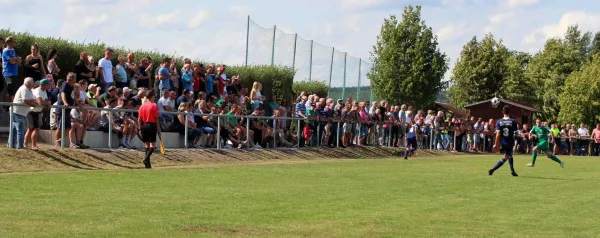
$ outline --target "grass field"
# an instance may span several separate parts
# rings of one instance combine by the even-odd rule
[[[199,237],[247,236],[256,237],[294,237],[299,236],[322,237],[492,237],[600,237],[600,159],[592,157],[565,157],[566,168],[562,169],[550,160],[540,157],[536,168],[526,168],[529,157],[521,156],[516,158],[517,171],[521,177],[510,177],[508,164],[490,178],[486,171],[498,160],[499,156],[465,156],[454,157],[420,158],[406,161],[397,159],[359,160],[328,160],[256,165],[222,165],[205,168],[108,171],[13,173],[0,175],[0,237]]]

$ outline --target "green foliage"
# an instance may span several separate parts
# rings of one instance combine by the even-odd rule
[[[179,66],[181,66],[184,58],[180,56],[165,54],[153,51],[137,50],[131,50],[120,47],[110,46],[100,42],[84,43],[74,42],[60,38],[48,37],[38,37],[27,32],[14,32],[8,29],[0,29],[0,36],[5,37],[12,36],[16,38],[17,42],[16,52],[24,57],[29,54],[31,45],[38,43],[41,53],[45,61],[47,52],[51,49],[56,49],[58,52],[58,56],[55,61],[62,70],[59,75],[60,78],[64,78],[68,72],[72,71],[79,58],[80,52],[85,51],[95,58],[96,62],[104,56],[104,50],[108,47],[112,48],[115,53],[113,64],[117,64],[117,57],[132,52],[136,55],[136,59],[140,59],[143,57],[149,57],[156,67],[159,65],[163,58],[170,57],[177,61]],[[268,96],[273,95],[277,95],[278,99],[291,100],[293,79],[295,72],[292,68],[268,66],[228,66],[228,75],[240,74],[244,87],[251,88],[254,81],[260,81],[263,85],[263,95]]]
[[[375,97],[387,99],[392,104],[410,104],[422,109],[434,102],[439,92],[446,87],[442,80],[448,68],[448,60],[445,54],[439,50],[437,39],[431,28],[426,26],[425,22],[421,20],[421,6],[414,7],[409,5],[405,8],[400,22],[394,15],[384,21],[379,35],[371,53],[372,69],[368,74]]]
[[[234,75],[239,74],[242,81],[242,85],[250,90],[252,88],[252,84],[256,81],[260,82],[263,86],[262,93],[265,96],[269,97],[273,95],[277,95],[277,100],[284,100],[288,102],[293,102],[293,93],[292,88],[295,71],[289,67],[267,66],[228,66],[228,75]]]
[[[592,60],[585,63],[580,70],[573,73],[569,76],[565,83],[564,91],[560,96],[559,105],[561,109],[559,115],[558,119],[560,123],[569,123],[569,124],[582,122],[588,125],[594,124],[600,120],[600,55],[595,55]]]
[[[302,91],[307,93],[305,94],[315,94],[319,96],[320,97],[326,97],[328,94],[328,86],[326,82],[324,81],[303,81],[299,82],[294,82],[293,85],[293,94],[296,95],[300,95]]]
[[[496,41],[492,34],[488,34],[479,42],[475,36],[463,48],[461,55],[454,68],[451,77],[451,86],[448,91],[450,102],[459,108],[471,103],[486,100],[491,97],[498,96],[504,84],[504,80],[509,73],[509,60],[512,56],[509,51],[502,43],[502,41]]]
[[[541,118],[551,120],[557,118],[560,111],[559,101],[559,97],[563,92],[565,82],[569,75],[579,69],[589,55],[591,40],[591,33],[581,34],[577,25],[569,27],[564,39],[557,38],[549,39],[546,43],[543,50],[534,56],[527,68],[525,76],[529,78],[537,85],[535,93],[538,97],[538,101],[540,105],[536,105],[544,111]]]

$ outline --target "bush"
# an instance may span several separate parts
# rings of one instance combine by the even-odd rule
[[[294,96],[300,95],[300,93],[304,91],[307,95],[310,94],[315,94],[319,96],[320,97],[327,97],[328,93],[328,88],[327,84],[323,81],[304,81],[300,82],[294,82],[293,85],[293,90]]]
[[[177,65],[181,68],[184,57],[173,55],[169,55],[154,51],[138,50],[131,50],[121,47],[109,46],[101,42],[83,43],[71,41],[62,38],[46,37],[39,37],[27,32],[14,32],[9,29],[0,29],[0,36],[4,38],[11,36],[15,37],[17,44],[16,51],[21,57],[25,58],[30,52],[30,46],[37,42],[39,46],[41,54],[45,60],[44,64],[47,63],[47,54],[50,49],[55,49],[59,52],[55,61],[61,69],[59,77],[64,79],[68,72],[72,71],[76,63],[79,59],[80,52],[85,51],[95,58],[96,64],[98,60],[104,56],[104,50],[108,47],[114,50],[113,65],[118,63],[117,57],[132,52],[136,55],[136,60],[146,57],[150,58],[155,66],[159,65],[163,58],[170,57],[177,61]],[[278,100],[287,100],[289,103],[293,95],[292,88],[295,71],[291,68],[270,66],[228,66],[228,76],[240,74],[244,87],[251,88],[254,81],[260,81],[263,85],[263,95],[269,97],[272,95],[277,95]],[[24,74],[21,67],[20,78],[18,84],[22,83]],[[152,80],[154,80],[154,75],[152,75]]]

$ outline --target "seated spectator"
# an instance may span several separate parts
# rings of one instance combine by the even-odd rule
[[[235,137],[238,141],[242,141],[238,147],[239,148],[245,147],[248,143],[249,146],[254,146],[253,140],[252,139],[253,135],[253,131],[249,131],[250,135],[251,136],[246,137],[246,130],[245,125],[240,125],[240,118],[235,116],[240,114],[239,106],[235,104],[233,104],[230,111],[226,113],[228,116],[226,120],[226,124],[227,124],[233,129],[233,133]]]
[[[119,148],[125,148],[123,138],[124,136],[122,124],[123,122],[120,116],[117,112],[106,110],[102,110],[100,118],[100,126],[101,124],[100,130],[106,133],[110,132],[108,131],[116,132],[119,140]],[[107,99],[107,106],[103,107],[106,109],[114,109],[117,105],[117,99],[113,98]]]
[[[178,108],[181,103],[189,102],[193,102],[193,94],[191,90],[185,89],[184,88],[182,95],[178,97],[175,101],[175,107]]]
[[[271,138],[272,140],[272,130],[265,125],[260,119],[256,118],[249,118],[250,120],[250,128],[254,133],[254,137],[253,139],[255,143],[256,143],[255,148],[259,149],[264,147],[260,145],[265,145]],[[260,108],[256,108],[252,114],[250,115],[255,116],[261,116],[264,111]]]
[[[202,130],[198,129],[195,124],[192,120],[193,116],[188,116],[181,114],[179,114],[175,123],[177,132],[181,134],[185,134],[185,125],[187,124],[188,129],[187,130],[188,141],[186,142],[190,148],[197,148],[197,144],[199,140],[203,134]],[[179,112],[193,112],[193,107],[191,103],[181,103],[178,109]]]
[[[268,125],[273,128],[274,132],[274,137],[276,138],[276,142],[280,144],[281,146],[290,147],[294,146],[294,144],[290,142],[285,138],[287,138],[284,124],[284,120],[276,118],[281,116],[279,110],[276,109],[272,111],[274,115],[268,120]]]
[[[109,90],[105,93],[100,95],[98,99],[100,106],[105,107],[108,105],[107,102],[108,99],[117,99],[117,87],[113,86],[111,86],[107,89]]]
[[[53,104],[59,100],[61,90],[65,82],[64,80],[60,79],[57,83],[55,88],[53,89],[52,90],[50,94],[49,93],[49,98],[52,104]]]
[[[83,143],[84,137],[85,139],[86,129],[86,121],[84,117],[83,118],[83,114],[79,108],[73,108],[71,111],[71,129],[74,133],[75,137],[75,140],[79,143],[75,144],[71,143],[70,147],[73,148],[87,149],[89,147]]]
[[[139,130],[137,123],[137,118],[133,118],[132,112],[125,112],[121,111],[117,112],[122,122],[122,127],[124,139],[122,143],[125,148],[133,149],[137,149],[136,147],[131,145],[131,139],[136,135]],[[124,97],[120,97],[118,100],[118,105],[115,109],[134,109],[126,105],[130,105]]]
[[[175,112],[174,107],[175,109],[175,104],[173,100],[169,97],[168,89],[163,89],[162,97],[159,99],[157,104],[159,111],[159,119],[161,120],[165,120],[171,122],[173,121],[174,117],[172,114],[167,114],[163,112]]]

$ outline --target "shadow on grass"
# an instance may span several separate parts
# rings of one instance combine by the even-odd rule
[[[582,180],[584,179],[572,178],[560,178],[550,177],[532,176],[522,176],[522,175],[519,177],[533,179],[551,180],[571,181],[575,181]]]
[[[44,151],[39,150],[35,151],[42,156],[46,157],[50,159],[66,166],[71,167],[78,169],[87,170],[94,170],[99,169],[94,167],[92,168],[88,168],[84,167],[74,164],[69,163],[59,158]],[[57,152],[61,157],[66,158],[63,153]]]
[[[137,168],[136,168],[128,166],[115,163],[99,157],[90,153],[83,153],[86,155],[92,158],[93,159],[100,161],[104,163],[112,165],[117,167],[129,169],[139,169]]]

